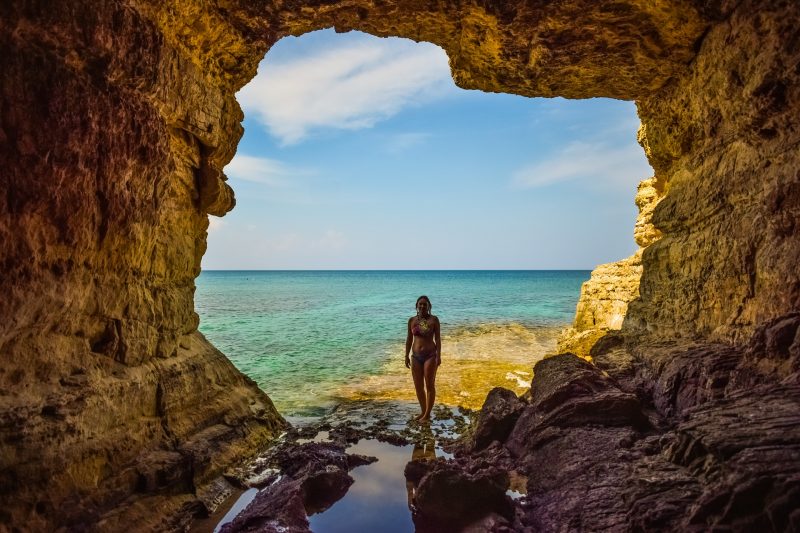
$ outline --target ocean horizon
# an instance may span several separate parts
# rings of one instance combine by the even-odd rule
[[[196,281],[196,309],[200,317],[200,331],[244,373],[256,381],[285,416],[320,416],[342,401],[360,399],[414,401],[410,375],[403,362],[407,318],[413,315],[417,296],[428,295],[442,324],[443,361],[437,376],[437,401],[452,406],[479,407],[490,388],[501,385],[521,393],[529,386],[533,364],[555,349],[557,334],[572,322],[582,283],[589,278],[590,270],[455,269],[449,270],[246,270],[203,270]]]

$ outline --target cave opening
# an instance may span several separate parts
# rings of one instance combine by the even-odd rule
[[[456,88],[445,52],[437,46],[398,38],[380,38],[354,31],[344,34],[321,30],[280,40],[267,53],[255,78],[237,93],[244,112],[244,136],[225,171],[237,196],[237,207],[222,218],[210,217],[208,244],[195,298],[202,333],[271,396],[282,414],[292,417],[324,412],[346,391],[345,397],[414,399],[411,385],[393,354],[401,353],[407,310],[402,301],[433,291],[460,366],[446,386],[446,402],[475,408],[492,386],[529,387],[530,368],[541,355],[554,352],[559,331],[571,325],[581,285],[595,266],[629,257],[638,250],[632,232],[638,213],[634,200],[637,183],[653,173],[635,136],[639,123],[633,103],[608,99],[531,98]],[[477,359],[487,358],[490,343],[509,360],[483,372]],[[500,291],[491,271],[506,271]],[[464,271],[485,271],[483,279],[468,279]],[[366,376],[374,382],[361,389],[356,385]],[[347,328],[357,316],[365,326]]]

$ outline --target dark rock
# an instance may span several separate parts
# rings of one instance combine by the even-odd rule
[[[305,475],[302,480],[303,499],[306,511],[309,515],[324,511],[344,496],[354,481],[352,477],[348,475],[347,471],[333,465],[329,465],[323,470],[318,470]]]
[[[433,469],[435,462],[427,460],[412,460],[407,463],[404,470],[404,475],[407,481],[409,481],[418,485],[422,478]]]
[[[593,364],[598,368],[604,372],[616,382],[623,391],[627,392],[633,392],[638,388],[635,380],[637,369],[637,360],[635,356],[624,347],[617,347],[603,352],[593,357]]]
[[[448,462],[437,462],[433,470],[422,478],[416,492],[416,507],[426,519],[451,527],[462,526],[494,512],[508,519],[513,518],[513,506],[509,498],[505,495],[509,482],[507,472],[497,469],[487,468],[474,473],[469,473]]]
[[[329,465],[333,465],[347,472],[349,461],[344,446],[330,442],[311,442],[307,443],[287,446],[277,451],[272,459],[280,469],[282,473],[290,477],[298,478],[305,474],[323,469]]]
[[[329,431],[330,439],[342,445],[353,444],[357,443],[360,439],[364,437],[364,430],[344,424],[333,428]]]
[[[511,525],[509,521],[504,517],[496,513],[491,513],[465,526],[461,529],[461,533],[485,533],[489,532],[494,533],[512,533],[514,530],[510,527]]]
[[[539,425],[578,426],[589,424],[609,426],[625,426],[644,427],[648,425],[647,419],[642,412],[640,403],[636,395],[621,391],[614,380],[604,374],[595,366],[572,354],[563,354],[539,361],[534,368],[534,377],[531,388],[532,402],[529,408],[534,415],[534,422]]]
[[[473,436],[475,449],[483,449],[494,441],[505,441],[526,405],[518,398],[514,392],[500,387],[496,387],[490,391],[478,416],[476,428]]]
[[[664,451],[665,456],[705,480],[702,495],[689,511],[689,523],[706,527],[729,527],[733,530],[792,530],[790,524],[795,520],[800,500],[800,386],[763,386],[755,391],[741,392],[724,399],[709,402],[693,410],[690,416],[675,429],[675,439]]]
[[[589,354],[596,362],[596,358],[620,347],[624,345],[624,337],[621,331],[613,330],[608,332],[594,343],[590,349]]]
[[[262,490],[250,504],[231,522],[220,527],[221,533],[280,531],[288,533],[307,533],[309,529],[303,497],[302,481],[298,480],[286,480],[274,484]]]
[[[663,417],[678,416],[688,409],[723,396],[731,378],[731,374],[741,360],[743,354],[737,349],[728,345],[713,344],[691,346],[654,357],[657,376],[653,379],[651,392],[653,405]]]
[[[395,433],[386,431],[382,431],[376,435],[376,439],[383,442],[397,446],[401,446],[409,444],[409,439]]]
[[[755,386],[766,381],[785,380],[792,377],[789,381],[798,382],[798,373],[800,373],[800,312],[793,312],[766,322],[757,329],[746,347],[739,366],[733,374],[730,385],[730,389],[742,389]]]
[[[378,460],[376,457],[360,455],[358,454],[347,454],[347,469],[350,470],[356,467],[374,463]]]
[[[137,461],[136,470],[139,477],[137,487],[140,492],[154,492],[168,490],[179,492],[189,491],[192,487],[192,469],[189,457],[177,452],[165,451],[153,451],[143,456]]]
[[[375,457],[346,454],[343,447],[333,443],[306,443],[298,445],[288,442],[271,454],[271,461],[279,465],[282,472],[281,477],[271,478],[272,482],[257,494],[253,501],[225,531],[308,531],[306,516],[324,511],[344,496],[354,480],[347,472],[356,466],[375,462]]]

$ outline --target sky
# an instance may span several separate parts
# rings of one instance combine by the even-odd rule
[[[459,89],[452,80],[445,51],[435,45],[396,38],[379,38],[356,32],[340,34],[325,30],[280,40],[261,62],[257,76],[236,95],[244,112],[244,134],[234,158],[224,169],[236,194],[237,207],[222,218],[210,216],[208,247],[201,266],[206,270],[421,269],[590,269],[599,264],[619,260],[634,253],[633,229],[637,212],[634,202],[637,183],[653,174],[635,137],[639,123],[633,103],[604,99],[577,100],[534,98]]]

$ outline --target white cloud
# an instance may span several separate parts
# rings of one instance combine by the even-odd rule
[[[259,183],[275,187],[285,187],[294,178],[313,174],[313,170],[294,167],[274,159],[237,154],[224,169],[227,176],[231,178]]]
[[[281,62],[271,62],[268,55],[255,79],[237,94],[246,114],[253,114],[284,144],[298,143],[312,131],[323,128],[357,129],[370,127],[379,121],[392,116],[407,106],[432,100],[453,86],[446,53],[435,45],[394,38],[388,38],[330,46],[299,57]]]
[[[548,159],[524,167],[512,173],[511,184],[519,188],[538,188],[573,180],[591,180],[599,185],[608,184],[623,184],[628,186],[652,175],[652,169],[647,162],[643,150],[637,146],[621,148],[612,148],[602,143],[573,142]]]

